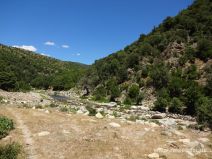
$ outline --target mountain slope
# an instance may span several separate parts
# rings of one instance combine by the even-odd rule
[[[82,64],[70,62],[65,62],[57,60],[53,58],[41,55],[28,51],[21,49],[0,45],[0,88],[7,90],[27,90],[31,88],[31,87],[48,89],[46,88],[52,87],[55,89],[68,89],[72,87],[76,84],[80,77],[87,67],[87,66]]]
[[[167,110],[174,113],[196,115],[201,123],[208,122],[212,127],[212,93],[212,37],[212,2],[209,0],[197,0],[187,9],[182,11],[175,17],[167,17],[159,26],[155,28],[147,35],[142,34],[138,40],[125,48],[107,57],[96,61],[91,67],[87,74],[90,77],[83,80],[84,85],[88,86],[93,90],[93,94],[96,100],[113,100],[120,101],[125,104],[139,104],[143,100],[151,100],[149,96],[154,96],[158,99],[154,104],[153,109],[163,112]],[[121,100],[117,97],[122,97]]]

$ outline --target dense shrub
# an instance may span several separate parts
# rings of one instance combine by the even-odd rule
[[[198,101],[197,116],[197,120],[202,124],[209,126],[211,129],[212,127],[212,99],[207,97],[201,97]]]
[[[0,146],[0,159],[17,159],[19,154],[21,153],[21,147],[20,145],[16,143],[11,143],[13,144],[1,145]]]
[[[165,112],[167,107],[168,107],[168,103],[169,104],[167,100],[168,99],[166,99],[162,97],[158,97],[157,101],[154,103],[154,105],[153,110],[156,111]]]
[[[14,125],[12,120],[8,119],[7,117],[1,116],[0,117],[0,139],[8,135],[9,131],[13,129],[14,129]]]
[[[212,58],[212,42],[206,39],[202,39],[198,41],[198,44],[197,51],[198,49],[197,53],[197,57],[205,61],[206,61],[211,58]]]
[[[169,108],[169,112],[174,113],[182,114],[185,107],[183,102],[178,98],[175,97],[171,100]]]
[[[139,86],[136,84],[132,84],[129,89],[128,94],[130,98],[135,99],[136,99],[139,94]]]
[[[94,97],[94,101],[95,100],[99,101],[104,99],[106,97],[107,93],[107,91],[103,85],[98,86],[96,89],[95,89],[93,93]]]
[[[86,106],[86,108],[89,112],[89,116],[95,116],[97,113],[96,109],[93,108],[89,106]]]
[[[127,105],[131,105],[132,104],[132,100],[128,97],[124,100],[124,104]]]
[[[169,78],[168,68],[163,64],[156,64],[156,66],[155,64],[151,70],[150,75],[150,76],[153,81],[153,85],[157,88],[160,89],[158,88],[166,87],[168,82]]]

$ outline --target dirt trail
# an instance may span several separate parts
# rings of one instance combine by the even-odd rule
[[[147,155],[153,153],[155,149],[162,148],[168,150],[173,148],[173,145],[178,148],[185,148],[181,143],[177,142],[179,139],[188,137],[193,141],[201,137],[209,137],[204,134],[189,130],[180,130],[181,134],[177,135],[172,134],[171,136],[163,134],[164,130],[162,127],[153,125],[147,125],[130,122],[121,122],[120,120],[112,119],[97,119],[94,117],[58,112],[53,109],[49,109],[50,113],[46,113],[43,110],[35,109],[18,108],[13,106],[2,106],[0,110],[0,114],[5,114],[14,119],[19,128],[22,129],[24,142],[27,144],[26,151],[29,159],[104,159],[142,159],[148,158]],[[168,159],[191,158],[187,153],[174,153],[172,152],[164,154]],[[192,158],[201,159],[206,159],[211,154],[203,153],[196,156],[192,156]],[[119,127],[113,127],[109,124],[113,121],[121,126]],[[22,134],[16,134],[17,137]],[[204,144],[206,148],[208,144]]]
[[[34,147],[34,142],[31,136],[32,136],[30,131],[27,126],[28,125],[25,125],[19,112],[15,111],[17,112],[14,112],[13,108],[6,107],[6,108],[16,119],[16,123],[18,124],[18,128],[22,130],[24,141],[26,145],[25,149],[26,147],[27,158],[30,159],[38,159],[36,154],[37,154]]]

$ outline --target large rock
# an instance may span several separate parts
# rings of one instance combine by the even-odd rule
[[[113,107],[117,106],[117,103],[115,102],[112,102],[108,103],[102,103],[101,105],[108,107]]]
[[[100,113],[97,113],[95,116],[97,117],[95,118],[102,119],[103,117],[104,116]]]
[[[158,114],[154,114],[152,117],[152,119],[162,119],[166,117],[166,114],[164,113],[156,113]]]
[[[159,159],[159,154],[157,153],[152,153],[148,155],[148,158],[151,159]]]
[[[175,127],[176,125],[175,119],[169,118],[163,118],[165,119],[160,119],[158,120],[160,124],[161,124],[167,127]]]
[[[114,128],[118,128],[122,126],[121,125],[117,123],[113,122],[112,122],[108,124],[110,125],[110,126]]]

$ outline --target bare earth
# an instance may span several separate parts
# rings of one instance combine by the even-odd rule
[[[211,158],[212,155],[211,150],[211,132],[201,132],[189,129],[182,130],[178,130],[170,135],[167,135],[163,132],[170,132],[161,126],[153,125],[141,124],[133,122],[121,122],[121,120],[115,119],[98,119],[94,117],[76,114],[70,114],[57,111],[53,109],[49,109],[50,113],[46,113],[38,109],[32,109],[20,108],[10,105],[2,105],[0,108],[0,115],[4,115],[13,119],[16,124],[16,129],[9,134],[11,135],[2,141],[6,142],[8,140],[16,141],[23,144],[27,158],[32,159],[139,159],[148,158],[149,154],[156,152],[160,155],[160,158],[174,159],[189,158],[204,159]],[[111,122],[119,124],[121,127],[114,127],[110,125]],[[193,152],[189,149],[203,150],[208,152],[203,152],[199,151]],[[190,140],[190,144],[186,144],[187,140]],[[209,142],[204,140],[209,139]]]

